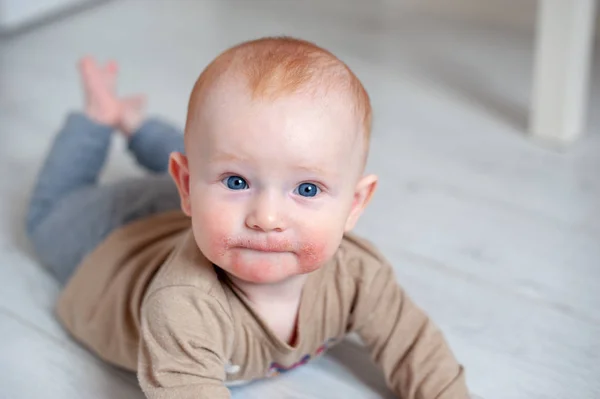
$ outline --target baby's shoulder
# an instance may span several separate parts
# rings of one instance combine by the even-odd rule
[[[146,301],[150,298],[161,298],[162,302],[169,301],[176,304],[182,301],[195,302],[213,302],[226,311],[229,307],[227,305],[227,296],[219,275],[213,264],[205,258],[198,248],[190,231],[163,264],[156,273],[144,296]]]
[[[364,238],[352,233],[346,233],[334,258],[335,268],[338,274],[344,274],[354,279],[363,280],[368,279],[377,274],[381,269],[390,267],[388,261],[372,242]]]

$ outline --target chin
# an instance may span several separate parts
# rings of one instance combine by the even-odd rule
[[[267,284],[276,284],[285,281],[296,274],[289,274],[285,275],[277,274],[266,274],[258,275],[246,273],[237,273],[227,272],[239,280],[247,283],[260,285]]]
[[[243,281],[256,284],[273,284],[281,282],[295,276],[308,273],[318,269],[318,265],[305,265],[300,263],[298,257],[292,253],[238,253],[240,252],[226,255],[221,263],[216,263],[217,265],[230,274]]]

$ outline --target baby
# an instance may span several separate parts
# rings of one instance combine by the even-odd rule
[[[311,43],[290,38],[266,38],[240,44],[222,53],[202,72],[191,93],[184,135],[158,119],[143,120],[143,97],[118,98],[115,91],[116,65],[98,66],[90,57],[80,64],[86,97],[86,112],[70,115],[53,145],[39,177],[29,209],[26,228],[40,258],[65,286],[57,305],[57,316],[74,338],[109,363],[137,372],[139,382],[147,398],[229,398],[228,385],[274,376],[308,362],[354,331],[361,337],[394,393],[403,399],[468,399],[463,368],[458,364],[438,329],[397,284],[391,267],[370,243],[349,233],[374,193],[378,178],[364,174],[371,126],[371,107],[367,93],[352,71],[331,53]],[[128,148],[139,163],[154,174],[143,178],[102,185],[97,183],[114,130],[119,130],[128,138]]]

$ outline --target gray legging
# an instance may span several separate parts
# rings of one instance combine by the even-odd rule
[[[179,208],[179,198],[175,185],[167,174],[169,154],[174,151],[183,152],[183,135],[175,128],[157,119],[147,120],[129,141],[128,148],[139,164],[153,173],[146,177],[121,181],[113,184],[98,185],[98,177],[106,160],[111,140],[112,128],[94,122],[81,113],[70,114],[62,129],[56,137],[38,177],[32,196],[26,219],[27,233],[40,260],[56,277],[63,284],[67,281],[81,260],[115,229],[135,220],[157,213]]]

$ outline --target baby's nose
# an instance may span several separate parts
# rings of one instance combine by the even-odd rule
[[[281,205],[277,199],[266,195],[257,199],[246,218],[246,226],[251,229],[266,232],[282,232],[285,228],[284,212],[282,212]]]

